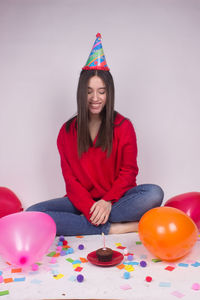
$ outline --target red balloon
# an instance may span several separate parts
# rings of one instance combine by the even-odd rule
[[[20,200],[18,198],[12,191],[5,187],[0,187],[0,217],[1,217],[14,213],[19,212],[23,210]]]
[[[181,210],[184,212],[194,221],[200,231],[200,192],[188,192],[190,193],[186,193],[175,196],[169,199],[165,204],[165,206],[173,207]]]

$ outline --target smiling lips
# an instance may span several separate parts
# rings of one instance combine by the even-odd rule
[[[95,109],[97,109],[101,107],[101,102],[97,103],[89,103],[90,108]]]

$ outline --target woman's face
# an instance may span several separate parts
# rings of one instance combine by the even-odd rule
[[[101,78],[97,76],[94,76],[90,78],[88,84],[88,93],[87,98],[88,108],[90,115],[91,116],[100,114],[104,107],[106,103],[106,87],[104,83]]]

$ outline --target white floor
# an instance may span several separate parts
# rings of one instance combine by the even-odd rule
[[[200,262],[200,241],[199,239],[191,252],[184,260],[173,263],[161,262],[152,262],[153,256],[141,245],[136,244],[139,238],[137,233],[121,235],[112,235],[106,236],[106,246],[123,253],[124,250],[121,250],[116,247],[116,243],[120,243],[130,251],[134,253],[134,258],[133,262],[139,262],[144,259],[147,263],[147,267],[143,268],[138,265],[134,265],[134,271],[130,271],[130,279],[124,279],[123,276],[125,269],[119,269],[115,266],[111,267],[101,267],[93,265],[89,262],[79,264],[83,268],[81,272],[74,271],[73,264],[65,259],[71,258],[77,261],[80,257],[86,258],[87,254],[103,246],[101,236],[84,236],[83,238],[71,237],[65,237],[69,244],[74,250],[75,253],[57,257],[55,262],[51,264],[52,258],[45,255],[42,260],[38,271],[33,272],[30,268],[19,273],[11,273],[12,266],[9,267],[1,257],[0,268],[3,278],[11,278],[15,280],[18,278],[25,281],[15,281],[7,283],[0,283],[0,291],[9,291],[8,295],[0,296],[6,300],[25,299],[29,300],[34,299],[116,299],[159,300],[167,300],[180,298],[193,300],[194,299],[200,299],[200,290],[191,289],[194,283],[200,283],[200,267],[191,265],[196,262]],[[79,273],[84,276],[84,280],[81,284],[77,280],[73,281]],[[173,265],[175,268],[172,272],[164,269],[169,265]],[[49,252],[56,250],[57,237]],[[145,276],[151,276],[153,280],[149,284],[145,280]],[[78,247],[81,243],[85,246],[84,250],[79,250]],[[180,262],[186,263],[186,266],[178,266]]]

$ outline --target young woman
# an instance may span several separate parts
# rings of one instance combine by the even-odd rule
[[[131,122],[114,110],[114,85],[112,76],[107,67],[104,56],[97,57],[97,64],[92,65],[94,60],[95,49],[99,47],[99,43],[100,37],[97,36],[96,47],[94,46],[87,63],[80,75],[77,93],[77,115],[65,123],[60,130],[57,141],[58,149],[60,154],[62,171],[66,186],[67,194],[65,197],[42,202],[34,205],[27,209],[29,211],[41,211],[50,215],[57,224],[57,235],[85,235],[106,233],[104,234],[123,233],[137,231],[138,227],[138,222],[143,214],[150,209],[161,205],[163,198],[163,191],[159,186],[150,184],[136,185],[136,177],[138,173],[137,158],[137,147],[135,131]],[[102,45],[100,49],[102,53]]]

